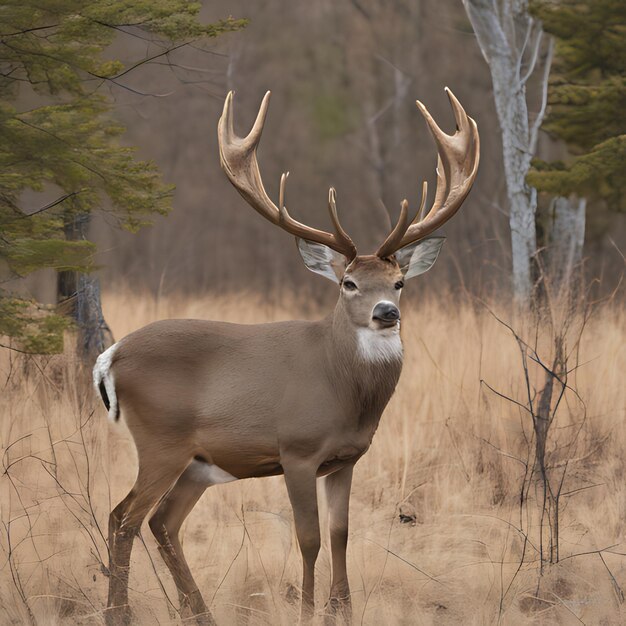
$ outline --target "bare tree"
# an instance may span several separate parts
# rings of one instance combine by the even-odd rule
[[[587,417],[586,404],[576,388],[572,375],[580,367],[579,354],[581,339],[592,311],[584,294],[581,294],[582,304],[579,311],[571,308],[568,297],[552,298],[548,279],[546,303],[530,328],[520,331],[498,317],[490,310],[491,315],[511,333],[519,349],[523,379],[523,399],[516,399],[493,388],[486,381],[480,380],[490,391],[521,409],[524,420],[529,419],[532,429],[528,435],[524,427],[523,435],[528,451],[520,492],[520,528],[530,534],[530,521],[524,522],[523,507],[529,505],[533,486],[537,487],[536,503],[538,512],[537,549],[540,560],[540,573],[544,572],[544,565],[558,563],[560,559],[559,548],[560,515],[568,471],[581,461],[576,456]],[[531,339],[523,338],[527,333]]]
[[[537,207],[537,191],[525,182],[536,147],[538,134],[546,110],[548,80],[553,54],[553,40],[544,36],[541,24],[528,13],[527,0],[462,0],[476,35],[481,51],[491,71],[495,103],[501,131],[505,179],[510,211],[509,220],[511,233],[514,295],[519,305],[530,302],[533,290],[533,259],[537,250],[535,219]],[[540,67],[539,59],[543,56],[540,80],[541,102],[539,112],[530,120],[527,99],[527,83]]]

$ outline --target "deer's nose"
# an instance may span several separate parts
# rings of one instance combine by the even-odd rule
[[[378,303],[374,308],[372,314],[373,319],[387,323],[394,323],[400,319],[400,311],[393,303],[384,301]]]

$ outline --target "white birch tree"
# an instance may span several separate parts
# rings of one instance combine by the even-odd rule
[[[479,46],[491,72],[496,109],[501,130],[505,179],[509,205],[509,219],[512,247],[513,292],[518,305],[524,306],[531,302],[533,294],[533,265],[537,247],[535,219],[537,207],[537,190],[525,183],[536,147],[538,134],[546,109],[548,80],[553,53],[553,39],[544,35],[540,22],[529,14],[527,0],[462,0],[476,36]],[[530,118],[527,100],[527,84],[539,72],[541,98],[538,113]]]

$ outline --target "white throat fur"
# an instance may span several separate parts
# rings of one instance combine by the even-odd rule
[[[357,331],[357,352],[361,359],[370,362],[388,362],[396,360],[401,360],[403,355],[403,349],[399,330],[399,323],[391,329],[385,329],[359,328]]]

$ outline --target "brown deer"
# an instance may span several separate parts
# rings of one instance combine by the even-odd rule
[[[263,186],[256,155],[269,104],[269,91],[265,96],[250,135],[241,139],[233,131],[233,93],[228,93],[218,127],[221,164],[230,181],[251,206],[269,221],[295,236],[305,266],[339,284],[339,299],[333,312],[320,322],[296,321],[254,325],[198,320],[161,320],[128,335],[101,355],[94,369],[94,381],[114,422],[122,413],[136,445],[139,467],[135,486],[111,513],[109,523],[110,573],[107,624],[129,621],[128,584],[131,546],[147,514],[154,510],[149,524],[178,589],[182,611],[191,612],[199,624],[215,623],[187,565],[179,539],[181,525],[207,487],[235,480],[283,474],[293,510],[297,536],[303,560],[302,619],[310,619],[314,609],[314,568],[320,545],[316,479],[324,477],[328,504],[332,560],[332,579],[327,614],[334,617],[339,611],[349,622],[351,605],[346,566],[349,499],[354,464],[368,450],[382,414],[396,387],[402,366],[399,299],[405,281],[428,270],[434,263],[445,238],[428,236],[456,213],[475,181],[479,159],[479,138],[476,125],[450,91],[446,90],[456,119],[457,131],[451,136],[441,131],[421,102],[417,102],[438,147],[437,188],[433,205],[423,217],[427,183],[423,184],[421,206],[414,220],[410,220],[407,200],[403,201],[398,222],[375,254],[359,256],[353,242],[338,221],[334,189],[330,189],[328,204],[334,233],[314,229],[293,219],[284,205],[286,174],[281,179],[278,207],[270,200]]]

